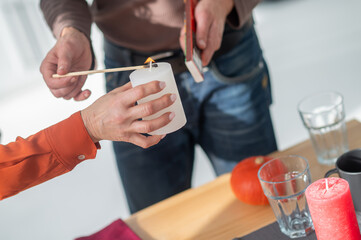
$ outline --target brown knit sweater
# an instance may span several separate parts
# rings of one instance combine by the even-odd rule
[[[139,51],[152,52],[179,48],[179,38],[180,30],[183,26],[184,10],[184,0],[94,0],[90,7],[85,0],[41,0],[40,5],[48,24],[51,28],[55,37],[59,37],[63,28],[71,26],[76,28],[83,32],[90,38],[90,31],[92,22],[95,22],[107,39],[121,46],[133,49]],[[235,7],[228,16],[227,21],[233,28],[239,28],[248,20],[251,15],[252,9],[262,0],[234,0]]]

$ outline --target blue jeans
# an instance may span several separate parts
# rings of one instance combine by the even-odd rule
[[[196,83],[188,72],[179,73],[175,76],[182,102],[187,118],[187,123],[182,129],[168,135],[158,144],[147,149],[143,149],[130,143],[118,142],[113,143],[118,167],[130,210],[133,213],[191,187],[191,178],[193,169],[195,145],[199,144],[208,156],[217,175],[230,172],[239,161],[249,156],[269,154],[277,149],[269,108],[271,101],[271,91],[268,70],[262,54],[253,26],[245,34],[240,42],[232,50],[212,61],[202,83]],[[129,73],[124,72],[106,73],[107,92],[129,81]],[[122,54],[122,61],[116,61],[108,57],[105,51],[105,64],[107,68],[119,67],[133,64],[126,51]]]

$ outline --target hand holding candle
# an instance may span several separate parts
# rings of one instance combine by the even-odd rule
[[[150,68],[144,69],[139,69],[131,73],[130,76],[131,83],[133,87],[150,82],[156,80],[166,82],[166,87],[160,92],[156,94],[151,95],[137,101],[139,104],[150,101],[159,97],[167,93],[175,94],[176,98],[175,102],[170,106],[162,110],[157,113],[146,117],[142,120],[151,120],[160,116],[166,112],[172,112],[176,115],[171,122],[165,126],[148,134],[155,135],[161,135],[170,133],[175,131],[179,129],[185,125],[187,121],[185,115],[178,91],[178,90],[171,66],[169,63],[157,63],[157,67]]]
[[[313,222],[316,234],[318,240],[360,240],[361,237],[351,196],[349,185],[346,180],[339,178],[324,178],[326,179],[321,179],[311,184],[306,191],[306,197]]]

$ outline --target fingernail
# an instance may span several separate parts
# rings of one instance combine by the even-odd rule
[[[162,89],[164,89],[166,85],[165,82],[160,81],[159,83],[159,87]]]
[[[198,45],[199,43],[199,47],[204,48],[206,47],[205,41],[203,40],[199,40],[199,41]]]
[[[85,92],[84,95],[85,98],[89,97],[89,93],[87,92]]]
[[[170,98],[173,103],[175,101],[177,97],[176,94],[171,94]]]
[[[60,66],[59,65],[58,70],[60,70],[64,69],[64,66]]]
[[[70,82],[73,83],[77,82],[76,81],[76,78],[71,78]]]
[[[165,134],[161,136],[161,140],[162,139],[167,135]]]
[[[171,120],[175,117],[175,113],[173,112],[172,111],[169,115],[169,120]]]

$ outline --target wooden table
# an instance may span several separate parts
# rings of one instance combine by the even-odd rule
[[[230,239],[243,236],[271,223],[275,221],[275,217],[270,206],[255,206],[244,204],[235,198],[230,187],[230,174],[224,174],[217,178],[211,182],[196,188],[190,189],[158,203],[134,214],[129,217],[126,222],[141,238],[146,240],[150,239],[159,240],[165,239],[170,240],[181,240],[192,239],[203,240]],[[322,178],[327,171],[333,167],[318,164],[314,151],[309,140],[303,142],[283,151],[272,153],[271,156],[276,156],[294,154],[302,156],[308,159],[310,166],[311,176],[313,181]],[[355,120],[353,120],[347,123],[349,148],[352,149],[361,147],[361,123]]]

